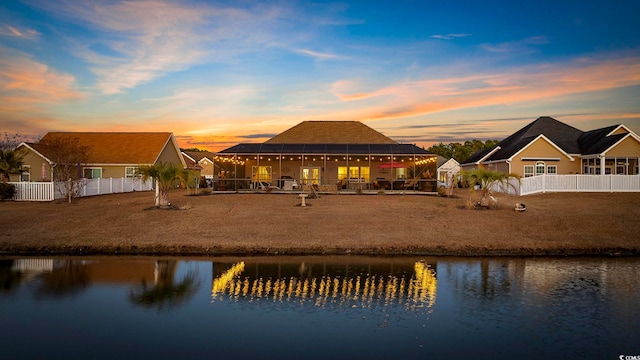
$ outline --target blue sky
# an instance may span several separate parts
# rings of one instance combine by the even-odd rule
[[[640,26],[636,23],[640,8],[639,1],[540,1],[521,4],[513,1],[407,1],[385,2],[360,1],[338,2],[274,1],[136,1],[24,0],[0,4],[0,132],[42,135],[49,131],[173,131],[182,146],[219,150],[240,142],[261,142],[304,120],[359,120],[398,141],[427,147],[434,143],[483,139],[501,139],[540,116],[550,115],[583,131],[621,123],[640,133]]]

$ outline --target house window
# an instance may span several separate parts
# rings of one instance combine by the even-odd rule
[[[338,169],[338,178],[339,180],[343,179],[347,179],[347,167],[345,166],[339,166]]]
[[[348,167],[348,178],[353,180],[356,179],[364,180],[365,182],[369,182],[370,176],[370,167],[359,167]],[[347,168],[345,167],[338,167],[338,176],[340,180],[346,178]]]
[[[358,179],[359,177],[359,167],[349,167],[349,171],[348,169],[349,175],[349,179]]]
[[[407,168],[397,168],[396,171],[396,179],[406,179],[407,177]]]
[[[140,177],[139,171],[139,167],[125,167],[125,178],[129,179],[137,177]]]
[[[30,180],[30,165],[24,165],[21,167],[20,176],[20,181],[23,182],[29,182]]]
[[[301,180],[302,184],[308,184],[319,185],[320,183],[320,168],[318,167],[303,167],[301,170],[301,175],[302,173]]]
[[[270,183],[272,179],[272,166],[253,166],[253,172],[252,177],[254,182],[263,181],[261,182],[266,182]]]
[[[557,174],[557,166],[555,165],[548,165],[547,168],[547,174],[549,174],[553,175]]]
[[[543,175],[545,172],[545,163],[542,161],[538,161],[537,163],[536,161],[535,171],[536,171],[535,175]]]
[[[525,165],[524,168],[524,176],[525,178],[534,176],[534,166],[532,165]]]
[[[364,180],[365,182],[369,182],[370,180],[370,168],[368,167],[360,167],[360,178]]]
[[[97,179],[102,178],[102,168],[89,167],[83,169],[83,174],[84,178],[89,179]]]

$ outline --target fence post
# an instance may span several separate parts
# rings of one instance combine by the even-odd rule
[[[613,176],[615,175],[611,174],[609,176],[609,184],[610,192],[613,192]]]

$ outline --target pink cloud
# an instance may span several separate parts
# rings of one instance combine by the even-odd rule
[[[563,65],[549,65],[524,67],[503,73],[482,73],[459,77],[395,83],[378,89],[363,89],[361,85],[354,81],[340,81],[333,84],[332,92],[340,101],[353,103],[344,111],[353,118],[363,120],[385,120],[411,117],[449,110],[519,103],[571,94],[604,90],[640,84],[640,58],[630,57],[620,59],[579,61]],[[363,106],[357,106],[360,101]]]
[[[40,33],[33,29],[25,29],[15,26],[7,25],[3,25],[5,26],[0,26],[0,36],[15,37],[24,39],[31,40],[35,39],[39,37]]]

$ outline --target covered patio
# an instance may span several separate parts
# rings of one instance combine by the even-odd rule
[[[295,191],[306,185],[312,185],[316,191],[327,193],[333,192],[376,193],[381,191],[398,192],[414,192],[429,193],[436,192],[436,170],[437,156],[412,144],[307,144],[255,143],[257,144],[240,144],[217,153],[214,161],[221,170],[217,177],[214,191],[267,191],[282,192]]]

